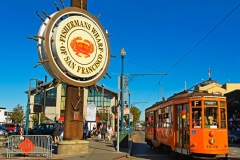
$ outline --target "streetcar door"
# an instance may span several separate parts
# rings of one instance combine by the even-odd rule
[[[190,140],[190,136],[189,119],[189,105],[187,104],[180,104],[182,105],[177,105],[177,137],[177,147],[185,148],[189,148]],[[183,116],[183,112],[185,115],[187,116]]]

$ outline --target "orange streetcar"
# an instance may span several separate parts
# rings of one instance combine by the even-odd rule
[[[227,114],[226,97],[219,94],[213,94],[199,91],[190,93],[183,91],[183,92],[176,94],[164,101],[158,102],[145,110],[146,123],[145,134],[145,140],[149,146],[153,147],[160,148],[171,156],[176,156],[176,154],[182,154],[198,158],[204,158],[211,159],[220,158],[228,159],[228,142],[227,119]]]

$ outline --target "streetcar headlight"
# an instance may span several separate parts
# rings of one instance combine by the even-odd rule
[[[210,131],[212,132],[209,132],[209,136],[212,137],[214,136],[214,131]]]
[[[209,142],[211,145],[215,143],[215,139],[213,138],[211,138],[210,140],[209,138]]]
[[[194,143],[193,142],[192,147],[196,147],[196,145],[198,144]]]

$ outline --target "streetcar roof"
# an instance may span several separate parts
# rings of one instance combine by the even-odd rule
[[[177,93],[170,97],[165,101],[161,101],[157,102],[151,106],[145,109],[145,111],[149,109],[153,108],[161,104],[168,102],[172,100],[187,98],[198,98],[202,97],[207,98],[222,98],[226,99],[227,98],[221,95],[222,94],[209,93],[205,91],[194,91],[190,93],[188,91],[184,90],[184,91]]]

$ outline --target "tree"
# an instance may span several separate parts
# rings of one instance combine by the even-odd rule
[[[39,115],[37,114],[35,114],[30,117],[31,119],[34,123],[35,124],[37,124],[39,120]],[[41,113],[40,122],[41,123],[47,120],[47,119],[44,113]]]
[[[103,121],[107,122],[108,120],[108,115],[109,115],[109,121],[111,121],[113,117],[111,113],[109,111],[109,114],[108,114],[108,110],[107,109],[103,109],[103,113],[101,109],[101,111],[97,111],[96,115],[99,119],[101,122],[103,118]]]
[[[139,121],[141,113],[141,112],[138,108],[134,106],[135,107],[130,108],[130,113],[132,113],[133,117],[133,124],[135,124]]]
[[[24,113],[23,107],[18,104],[14,109],[13,107],[13,112],[9,115],[12,121],[18,123],[22,123],[23,119],[25,118]]]

